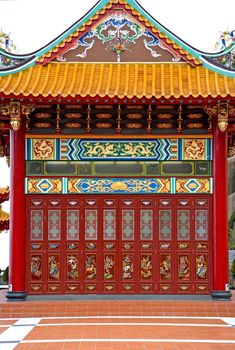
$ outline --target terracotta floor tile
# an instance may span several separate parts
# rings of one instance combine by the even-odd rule
[[[0,330],[0,334],[4,332],[8,327],[1,327]]]
[[[228,340],[235,339],[235,329],[231,327],[220,327],[226,325],[221,319],[204,319],[205,316],[235,317],[235,297],[233,302],[175,301],[62,301],[30,301],[14,303],[0,302],[0,318],[15,317],[52,317],[51,319],[42,319],[39,323],[44,326],[37,326],[24,338],[28,340],[48,340],[59,339],[63,341],[56,343],[27,343],[17,345],[16,350],[117,350],[216,350],[235,350],[235,344],[197,343],[180,343],[180,339],[187,339]],[[171,319],[166,318],[137,318],[137,316],[179,316]],[[69,342],[69,339],[86,339],[95,339],[91,342]],[[154,342],[157,339],[179,339],[175,343],[169,342]],[[0,325],[11,325],[17,320],[1,320]],[[70,317],[67,319],[53,319],[53,317]],[[153,342],[143,342],[142,339],[152,339]],[[111,341],[94,341],[103,338]],[[120,342],[115,342],[115,338],[125,340]],[[112,316],[116,318],[102,318],[102,316]],[[128,339],[140,339],[137,341],[128,341]],[[202,317],[194,320],[192,316]],[[7,328],[3,327],[0,331],[1,333]],[[205,327],[206,323],[213,326]],[[129,319],[121,316],[131,316]],[[179,318],[185,315],[189,318]],[[131,323],[125,326],[121,323]],[[169,323],[175,324],[172,326],[166,325]],[[199,326],[192,326],[188,324],[196,324]],[[84,316],[91,316],[90,320]],[[71,318],[80,316],[84,318]],[[142,325],[138,323],[145,323],[148,325]],[[94,317],[101,316],[101,318]]]
[[[10,325],[14,324],[17,320],[18,319],[13,320],[9,319],[10,320],[1,320],[0,318],[0,325]]]

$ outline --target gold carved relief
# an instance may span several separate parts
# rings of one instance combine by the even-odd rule
[[[205,158],[205,140],[197,139],[186,139],[185,142],[184,146],[185,160],[204,160]]]
[[[227,130],[228,122],[228,103],[219,103],[218,106],[218,125],[219,129],[221,132],[225,132]]]
[[[10,105],[10,122],[11,126],[14,131],[18,131],[20,127],[21,123],[20,103],[21,102],[11,102]]]

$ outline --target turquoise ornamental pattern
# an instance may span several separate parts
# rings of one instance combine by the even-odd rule
[[[95,178],[91,179],[68,179],[68,193],[88,193],[97,194],[122,194],[126,193],[130,194],[147,193],[170,193],[170,179],[163,179],[129,178],[118,178],[114,179],[102,178]]]
[[[65,139],[55,139],[50,138],[46,139],[26,139],[26,160],[52,160],[63,161],[112,160],[118,161],[119,160],[153,160],[157,161],[198,160],[212,160],[212,139],[199,139],[195,138],[185,139],[155,139],[145,140],[139,139],[113,140]]]
[[[28,194],[103,194],[200,194],[211,194],[213,191],[213,187],[212,178],[68,178],[62,177],[64,178],[26,178],[25,187],[25,193]]]

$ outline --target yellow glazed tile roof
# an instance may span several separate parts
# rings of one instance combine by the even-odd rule
[[[42,97],[84,97],[88,96],[93,97],[98,96],[103,97],[132,98],[153,97],[157,98],[204,97],[202,98],[210,97],[214,98],[218,97],[235,96],[235,79],[220,75],[201,66],[193,67],[186,63],[165,63],[161,64],[129,63],[53,63],[49,63],[47,66],[37,65],[16,74],[0,77],[0,96],[6,95]]]
[[[0,187],[0,196],[3,195],[8,195],[10,191],[9,187],[3,188]]]

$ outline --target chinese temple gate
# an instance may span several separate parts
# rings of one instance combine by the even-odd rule
[[[208,54],[198,51],[175,36],[149,15],[135,0],[101,0],[85,16],[47,46],[29,55],[16,55],[0,51],[0,122],[2,154],[10,157],[11,174],[10,265],[10,288],[7,299],[25,299],[27,295],[135,294],[208,295],[218,299],[229,299],[228,280],[227,185],[227,149],[234,143],[235,109],[235,72],[224,64],[223,54]]]

